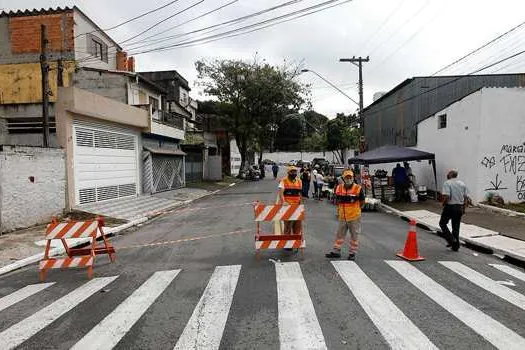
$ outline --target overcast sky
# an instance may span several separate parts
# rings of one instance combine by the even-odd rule
[[[365,106],[371,103],[374,92],[387,91],[409,77],[430,75],[470,51],[525,20],[525,0],[354,0],[317,13],[248,34],[196,46],[140,55],[136,57],[138,70],[163,70],[176,69],[193,84],[196,78],[194,63],[196,59],[217,57],[250,59],[256,54],[277,65],[284,60],[304,63],[305,68],[315,70],[358,101],[357,87],[358,71],[351,63],[338,63],[340,57],[370,56],[370,62],[364,65],[364,96]],[[166,3],[170,0],[81,0],[77,1],[59,0],[0,0],[0,9],[7,10],[76,5],[102,28],[107,28]],[[180,0],[174,4],[149,16],[108,32],[119,43],[164,18],[194,4],[198,5],[158,26],[142,37],[159,32],[232,1],[228,0]],[[290,0],[239,0],[221,10],[156,37],[180,34],[242,16],[284,3]],[[503,40],[487,48],[469,60],[453,66],[441,74],[465,74],[525,48],[525,30],[521,28]],[[338,112],[354,112],[357,106],[311,73],[304,73],[300,79],[312,85],[313,108],[331,118]],[[327,0],[304,0],[268,14],[210,33],[215,34],[320,3]],[[525,69],[523,56],[485,71],[516,72]],[[181,42],[181,37],[160,43],[149,43],[151,48]],[[203,99],[197,88],[192,90],[192,98]],[[198,33],[183,39],[199,38],[206,34]]]

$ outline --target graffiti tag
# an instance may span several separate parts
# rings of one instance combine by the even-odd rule
[[[501,187],[501,186],[503,182],[502,180],[499,180],[499,176],[497,173],[494,181],[490,181],[490,184],[493,186],[490,188],[485,189],[485,191],[495,191],[507,189],[509,188],[505,187]]]
[[[496,161],[494,156],[490,157],[484,157],[482,161],[481,162],[482,165],[489,169],[495,166],[496,165]]]
[[[519,145],[502,145],[501,149],[500,150],[500,154],[505,153],[503,152],[510,153],[524,153],[525,151],[525,141],[523,144]]]
[[[504,164],[504,169],[505,173],[510,173],[516,175],[516,173],[521,172],[525,172],[525,155],[523,156],[519,155],[507,154],[500,159],[500,163]]]
[[[517,176],[516,181],[516,188],[517,196],[519,200],[525,200],[525,176]]]

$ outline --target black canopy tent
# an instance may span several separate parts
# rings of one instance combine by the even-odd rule
[[[436,171],[435,154],[410,148],[390,145],[389,146],[385,146],[366,152],[362,153],[358,156],[348,159],[349,164],[364,165],[413,161],[428,160],[433,167],[433,171],[435,183],[435,189],[437,194],[437,175]]]

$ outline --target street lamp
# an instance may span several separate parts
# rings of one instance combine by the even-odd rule
[[[348,95],[335,85],[331,82],[322,76],[318,73],[310,69],[302,69],[301,71],[302,73],[309,72],[313,73],[314,74],[324,81],[329,85],[345,96],[347,98],[357,105],[359,106],[360,104]]]

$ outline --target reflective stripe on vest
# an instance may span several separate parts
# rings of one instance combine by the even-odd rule
[[[360,216],[361,212],[361,205],[359,197],[361,191],[361,187],[355,183],[350,190],[346,190],[343,184],[336,186],[335,193],[337,197],[338,202],[337,204],[338,208],[337,209],[339,220],[344,221],[354,220]]]
[[[298,204],[300,200],[302,188],[302,185],[300,180],[290,181],[287,177],[282,180],[284,187],[283,195],[286,202],[292,204]]]

